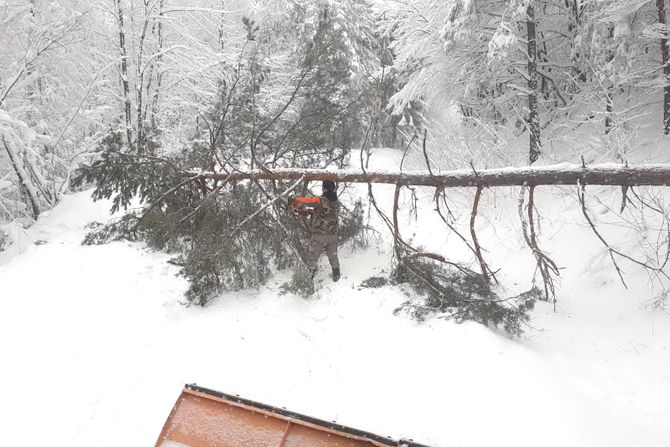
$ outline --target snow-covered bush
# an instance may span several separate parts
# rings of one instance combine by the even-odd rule
[[[0,109],[0,197],[6,197],[0,210],[0,219],[9,220],[18,220],[26,224],[37,218],[43,209],[49,209],[57,202],[59,194],[59,188],[62,184],[67,171],[65,164],[57,155],[51,152],[49,148],[50,138],[39,134],[23,121],[14,117],[10,113]]]

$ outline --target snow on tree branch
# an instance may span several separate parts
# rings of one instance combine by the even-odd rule
[[[297,180],[304,177],[306,181],[329,180],[338,182],[373,183],[442,187],[489,187],[512,186],[567,185],[585,184],[590,185],[635,185],[666,186],[670,185],[670,164],[644,164],[632,166],[624,166],[616,164],[606,164],[587,166],[561,164],[541,167],[514,167],[480,170],[465,169],[448,171],[432,175],[426,171],[409,172],[328,170],[316,169],[285,169],[237,171],[228,173],[208,172],[189,172],[188,176],[199,175],[204,178],[219,181],[235,182],[242,180],[255,180],[272,179]]]

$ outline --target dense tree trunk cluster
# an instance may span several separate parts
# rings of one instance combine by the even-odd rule
[[[439,115],[451,100],[458,104],[463,119],[488,137],[483,140],[503,150],[513,128],[515,141],[523,133],[528,144],[526,160],[533,164],[559,140],[571,143],[584,125],[604,137],[602,152],[612,150],[606,145],[621,144],[620,152],[632,149],[619,139],[639,125],[668,133],[669,78],[667,0],[631,4],[628,0],[614,0],[606,2],[533,0],[518,5],[498,0],[486,0],[475,3],[416,1],[410,4],[401,0],[391,0],[383,22],[391,39],[396,68],[404,82],[389,103],[397,112],[413,106],[412,101],[423,100],[425,109]],[[445,132],[437,122],[431,128]],[[479,138],[481,134],[475,131],[468,137]],[[463,143],[465,156],[469,154],[467,143]]]

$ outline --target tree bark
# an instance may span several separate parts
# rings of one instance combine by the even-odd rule
[[[605,125],[605,134],[608,135],[612,130],[614,126],[612,117],[614,110],[614,105],[613,101],[614,91],[613,87],[610,86],[606,92],[606,102]]]
[[[670,134],[670,46],[669,48],[670,42],[669,36],[670,30],[667,23],[665,0],[656,0],[656,4],[658,9],[659,18],[659,22],[663,27],[664,35],[665,37],[660,40],[661,50],[661,57],[663,72],[664,83],[663,130],[666,135]]]
[[[14,143],[11,138],[8,138],[3,134],[1,138],[4,146],[8,154],[13,167],[17,175],[18,179],[28,198],[32,209],[33,217],[36,221],[41,212],[39,202],[37,190],[31,182],[28,174],[26,171],[19,154],[14,145]]]
[[[607,81],[607,87],[603,86],[606,104],[605,107],[605,135],[608,135],[612,131],[614,124],[613,118],[614,108],[614,97],[615,89],[611,81]],[[615,59],[615,53],[614,49],[610,49],[608,54],[606,67]],[[608,29],[609,39],[614,40],[614,24],[609,24]]]
[[[38,83],[31,79],[36,67],[31,64],[26,66],[26,77],[28,78],[28,82],[26,86],[26,91],[29,103],[29,108],[26,114],[26,121],[29,126],[33,127],[37,124],[38,120],[36,111],[38,110],[37,99],[37,89]],[[31,17],[29,21],[29,38],[31,42],[37,34],[36,30],[37,10],[36,0],[30,0],[30,13]]]
[[[186,172],[186,176],[196,176],[200,179],[205,179],[229,182],[236,182],[242,180],[297,180],[304,176],[306,181],[329,180],[337,182],[371,183],[443,187],[480,187],[562,185],[591,185],[666,186],[670,185],[670,164],[650,164],[631,166],[625,166],[612,164],[596,165],[586,167],[577,165],[562,164],[539,167],[502,168],[477,171],[464,169],[444,172],[433,175],[426,171],[407,172],[371,171],[364,172],[339,170],[335,171],[312,169],[287,169],[236,171],[229,173],[201,172]]]
[[[527,29],[528,75],[528,80],[527,85],[530,92],[528,96],[528,103],[529,113],[527,126],[530,134],[529,139],[529,161],[531,165],[538,159],[541,153],[541,145],[540,124],[538,106],[538,82],[537,59],[537,34],[536,27],[535,12],[532,0],[527,7],[527,16],[526,25]]]
[[[158,47],[159,56],[157,57],[155,66],[156,68],[156,85],[153,96],[151,110],[151,127],[156,128],[156,118],[159,112],[159,99],[161,91],[163,71],[162,62],[163,57],[162,53],[164,45],[163,26],[164,12],[164,0],[160,0],[159,5],[159,9],[157,29]]]
[[[126,134],[129,147],[132,147],[132,116],[129,84],[128,77],[128,69],[127,52],[125,40],[125,33],[123,28],[124,24],[123,11],[121,3],[121,0],[116,0],[118,14],[119,38],[119,43],[121,54],[121,78],[124,95],[124,106],[125,116]]]

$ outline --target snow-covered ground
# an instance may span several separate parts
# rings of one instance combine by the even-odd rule
[[[151,251],[139,243],[117,242],[101,246],[80,246],[90,220],[106,221],[108,203],[92,203],[87,192],[70,195],[26,233],[17,234],[21,241],[0,255],[0,379],[5,387],[0,403],[0,446],[146,446],[154,443],[184,383],[193,383],[395,438],[409,438],[434,446],[670,446],[670,317],[664,312],[651,312],[644,306],[650,297],[644,273],[627,266],[629,289],[624,289],[594,236],[579,220],[574,202],[549,193],[537,204],[545,218],[541,242],[563,268],[556,313],[550,304],[540,303],[524,336],[516,340],[477,324],[434,320],[421,324],[391,312],[407,298],[397,287],[366,289],[358,287],[369,276],[388,273],[391,258],[385,246],[355,252],[342,248],[343,280],[330,283],[323,258],[319,294],[308,300],[278,292],[290,273],[281,271],[275,281],[260,289],[224,295],[207,308],[183,306],[186,284],[164,254]],[[514,213],[516,197],[490,199],[479,220],[488,259],[509,287],[528,288],[533,269],[532,258],[522,243]],[[455,240],[429,216],[430,206],[424,208],[418,223],[406,223],[406,237],[435,244],[431,249],[449,255],[441,244]]]

